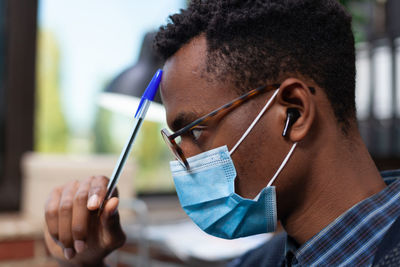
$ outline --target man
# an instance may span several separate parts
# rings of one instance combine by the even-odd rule
[[[170,164],[175,184],[183,208],[198,226],[208,233],[225,238],[234,238],[275,230],[278,219],[288,235],[280,235],[266,246],[234,262],[238,265],[249,266],[260,264],[267,266],[306,266],[371,265],[382,240],[400,214],[400,182],[393,178],[385,183],[370,156],[357,129],[355,106],[355,63],[354,40],[351,30],[351,18],[336,0],[236,0],[192,1],[188,9],[171,17],[171,23],[161,28],[156,38],[155,48],[166,59],[161,89],[169,127],[176,132],[172,134],[163,129],[163,136],[179,161]],[[98,219],[88,210],[96,210],[105,192],[107,180],[103,177],[95,177],[81,183],[75,182],[55,190],[48,201],[46,211],[47,228],[46,239],[51,252],[65,264],[100,264],[105,255],[122,244],[124,237],[118,222],[117,197],[109,200],[99,226],[93,227]]]

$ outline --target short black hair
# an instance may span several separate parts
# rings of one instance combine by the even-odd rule
[[[342,128],[346,133],[351,122],[356,120],[355,93],[355,57],[354,38],[351,27],[351,17],[337,0],[192,0],[187,8],[169,17],[170,21],[166,26],[162,26],[156,36],[154,46],[156,50],[165,60],[173,55],[185,44],[195,37],[204,34],[207,41],[207,72],[214,73],[220,80],[227,76],[239,90],[245,91],[256,87],[268,81],[278,83],[291,75],[298,75],[312,80],[324,90],[331,104],[338,122],[342,124]]]

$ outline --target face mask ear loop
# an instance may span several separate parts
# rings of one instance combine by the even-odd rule
[[[287,155],[281,164],[279,168],[274,175],[270,181],[267,185],[266,187],[268,187],[272,185],[272,184],[280,173],[287,163],[294,151],[297,145],[297,141],[296,144],[295,142]]]
[[[265,112],[271,104],[272,102],[275,98],[279,91],[279,88],[278,88],[271,97],[252,123],[246,131],[235,145],[229,152],[230,155],[232,155],[237,148],[241,143],[247,136],[261,117]]]

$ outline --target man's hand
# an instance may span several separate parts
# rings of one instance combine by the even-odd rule
[[[108,200],[105,205],[100,217],[98,215],[98,209],[102,200],[105,196],[107,188],[108,179],[101,176],[89,178],[81,182],[76,181],[69,183],[62,187],[54,189],[51,193],[45,207],[45,217],[46,221],[45,238],[47,246],[51,253],[62,265],[85,266],[101,266],[103,263],[103,258],[113,250],[123,245],[126,238],[119,223],[118,204],[118,198],[114,197]]]

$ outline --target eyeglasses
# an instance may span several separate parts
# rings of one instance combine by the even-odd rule
[[[177,160],[181,163],[188,169],[190,168],[182,149],[176,141],[176,137],[177,138],[185,134],[193,129],[200,124],[210,120],[215,117],[221,114],[229,109],[234,108],[245,102],[251,98],[260,94],[266,91],[274,90],[280,87],[280,84],[273,84],[259,87],[248,92],[226,104],[207,114],[203,116],[175,132],[171,133],[165,128],[161,130],[161,134],[164,140],[171,151]]]

